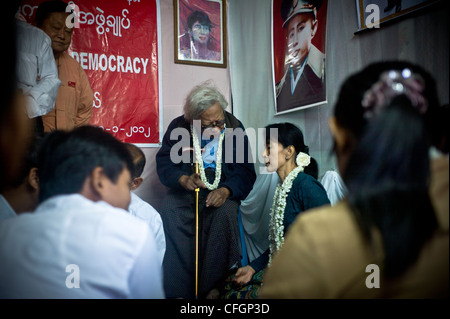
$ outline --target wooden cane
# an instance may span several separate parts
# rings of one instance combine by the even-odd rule
[[[195,222],[196,226],[195,235],[195,299],[198,299],[198,270],[199,248],[199,193],[200,189],[199,188],[195,188]],[[198,162],[195,162],[195,173],[197,174],[199,173],[199,169]]]

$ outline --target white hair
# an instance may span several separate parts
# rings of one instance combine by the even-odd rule
[[[187,121],[191,121],[195,119],[199,119],[202,113],[208,109],[212,106],[218,102],[224,111],[228,105],[228,103],[222,94],[213,83],[210,79],[198,85],[191,90],[187,96],[185,102],[183,110],[184,110],[184,116]]]

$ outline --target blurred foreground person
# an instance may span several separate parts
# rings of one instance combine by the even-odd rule
[[[346,199],[331,207],[314,210],[303,214],[295,221],[287,235],[286,241],[268,270],[261,296],[265,298],[449,298],[449,225],[448,158],[440,167],[440,172],[430,171],[429,151],[436,111],[439,105],[434,79],[424,70],[418,66],[402,62],[385,62],[373,64],[347,79],[343,85],[330,124],[335,143],[339,169],[348,190]]]
[[[5,2],[2,6],[3,17],[0,21],[0,28],[7,31],[4,35],[2,43],[4,48],[5,61],[9,61],[3,65],[3,73],[4,83],[0,87],[0,191],[8,184],[14,180],[20,169],[20,164],[28,146],[27,141],[31,133],[34,124],[27,119],[26,112],[26,102],[23,94],[17,90],[16,71],[17,52],[16,45],[16,36],[17,32],[16,28],[14,15],[17,8],[16,3],[12,2]]]

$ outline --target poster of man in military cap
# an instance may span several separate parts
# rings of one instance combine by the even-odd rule
[[[274,78],[276,102],[276,114],[281,114],[326,103],[325,58],[327,0],[272,0],[272,29]]]

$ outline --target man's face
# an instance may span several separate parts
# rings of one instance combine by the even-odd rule
[[[287,37],[288,48],[287,52],[286,63],[294,66],[302,64],[309,52],[311,41],[314,36],[317,29],[317,20],[314,20],[314,17],[312,13],[298,13],[289,21],[287,31],[288,32]]]
[[[129,205],[131,200],[130,189],[131,177],[130,173],[128,169],[124,167],[115,184],[110,180],[106,178],[105,186],[105,190],[102,194],[102,200],[108,203],[114,207],[122,208],[123,209],[128,210]]]
[[[206,110],[201,114],[200,118],[202,129],[202,133],[204,137],[211,136],[218,136],[224,127],[225,119],[224,112],[222,108],[217,101],[215,104]]]
[[[199,24],[201,23],[197,21],[192,25],[192,37],[195,43],[207,44],[209,39],[210,33],[210,28],[206,25]]]
[[[44,20],[41,29],[51,38],[52,44],[52,48],[55,53],[61,53],[67,50],[71,42],[73,28],[68,28],[66,25],[66,20],[69,14],[64,12],[55,12],[50,14],[48,18]]]

